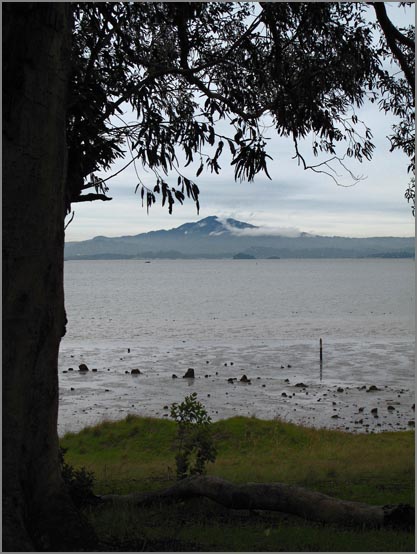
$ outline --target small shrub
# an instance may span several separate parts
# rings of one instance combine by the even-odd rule
[[[183,402],[179,404],[175,403],[171,404],[170,415],[177,422],[178,426],[176,441],[177,453],[175,458],[176,462],[176,472],[178,480],[194,475],[201,475],[206,473],[206,466],[208,462],[214,462],[217,454],[212,435],[211,426],[211,419],[202,403],[197,400],[197,393],[193,393],[189,396],[186,396]]]
[[[65,454],[67,449],[61,447],[59,451],[59,459],[61,467],[61,472],[64,482],[73,501],[77,508],[81,508],[96,502],[96,497],[93,492],[94,476],[93,472],[88,471],[84,466],[79,469],[74,469],[74,467],[65,462]]]

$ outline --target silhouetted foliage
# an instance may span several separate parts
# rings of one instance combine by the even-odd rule
[[[268,115],[278,135],[292,137],[296,156],[303,167],[335,177],[330,166],[332,159],[344,165],[344,158],[371,159],[373,149],[372,132],[356,115],[355,108],[361,106],[366,98],[379,103],[380,110],[394,113],[399,119],[390,138],[392,149],[402,149],[410,159],[410,170],[414,171],[414,90],[408,75],[414,74],[414,27],[398,29],[389,21],[383,3],[343,3],[157,2],[113,3],[74,3],[73,59],[68,122],[69,147],[67,212],[72,202],[107,198],[107,179],[98,179],[94,173],[109,168],[116,159],[129,155],[128,164],[134,164],[137,176],[136,188],[147,210],[159,196],[171,214],[173,204],[191,198],[198,208],[199,189],[195,181],[204,169],[218,173],[224,151],[229,150],[236,179],[252,180],[261,170],[267,174],[267,141],[262,116]],[[313,155],[323,153],[330,158],[316,165],[308,165],[300,151],[299,140],[311,135]],[[196,176],[184,175],[179,154],[185,158],[185,166],[198,161]],[[215,128],[219,120],[229,121],[230,133],[223,137]],[[123,120],[126,105],[136,114],[133,122]],[[378,23],[368,23],[367,16],[374,8]],[[387,69],[387,60],[396,62],[392,70]],[[86,195],[81,193],[90,188],[96,192]]]
[[[84,467],[76,469],[65,461],[65,454],[68,450],[61,447],[59,450],[59,459],[61,467],[61,472],[64,482],[73,501],[76,507],[81,508],[96,503],[97,499],[93,492],[93,487],[95,478],[94,473],[89,471]]]

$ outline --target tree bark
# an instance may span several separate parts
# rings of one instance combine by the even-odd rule
[[[296,515],[308,520],[344,525],[372,527],[392,526],[397,527],[412,527],[414,523],[414,508],[408,505],[386,506],[375,506],[358,502],[346,501],[300,487],[279,483],[251,483],[240,485],[236,485],[218,478],[201,476],[180,481],[170,488],[154,493],[134,493],[127,495],[107,495],[100,497],[103,502],[121,502],[132,503],[137,506],[144,506],[157,502],[170,502],[199,497],[206,497],[232,509],[270,510]]]
[[[3,11],[3,61],[4,65],[3,126],[3,362],[3,551],[31,551],[35,550],[72,551],[87,546],[90,534],[71,502],[60,474],[57,429],[58,389],[57,365],[59,342],[65,331],[63,280],[64,216],[64,194],[66,167],[66,94],[70,55],[70,40],[71,24],[69,3],[5,3]]]

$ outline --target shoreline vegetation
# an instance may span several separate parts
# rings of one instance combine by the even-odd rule
[[[208,465],[208,475],[239,484],[251,482],[266,483],[277,482],[301,486],[336,498],[375,505],[402,504],[414,505],[414,431],[383,432],[375,434],[354,434],[341,431],[309,428],[277,420],[264,421],[251,417],[234,417],[211,423],[217,454],[216,463]],[[295,516],[258,510],[229,510],[207,499],[200,498],[168,505],[158,504],[145,508],[128,506],[105,505],[87,509],[86,513],[102,543],[103,549],[119,551],[414,551],[414,535],[413,531],[390,529],[353,529],[349,527],[310,522]],[[77,468],[84,467],[95,474],[94,493],[98,495],[153,492],[168,488],[175,483],[175,440],[176,426],[175,421],[129,415],[121,421],[105,422],[77,433],[67,433],[61,440],[61,446],[67,449],[66,461]]]

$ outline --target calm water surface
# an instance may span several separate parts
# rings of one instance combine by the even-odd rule
[[[200,389],[207,397],[206,384],[216,376],[224,382],[227,377],[240,375],[245,372],[254,379],[271,381],[252,402],[239,401],[230,414],[222,402],[213,403],[214,417],[223,417],[236,413],[275,417],[264,395],[285,378],[317,384],[352,386],[370,382],[385,386],[414,388],[414,339],[415,333],[414,260],[157,260],[147,263],[141,260],[101,261],[69,261],[65,263],[65,286],[68,323],[60,354],[61,396],[61,414],[80,398],[74,394],[72,399],[68,392],[70,373],[62,374],[69,367],[76,369],[81,362],[98,369],[96,386],[92,381],[82,383],[86,399],[90,390],[113,390],[111,380],[138,366],[147,378],[133,383],[141,403],[116,408],[122,413],[133,407],[140,413],[160,415],[161,397],[174,402],[184,397],[184,380],[173,385],[172,374],[182,375],[188,367],[195,367],[201,377]],[[318,346],[321,337],[324,344],[324,362],[320,370]],[[104,414],[92,410],[97,419]]]

